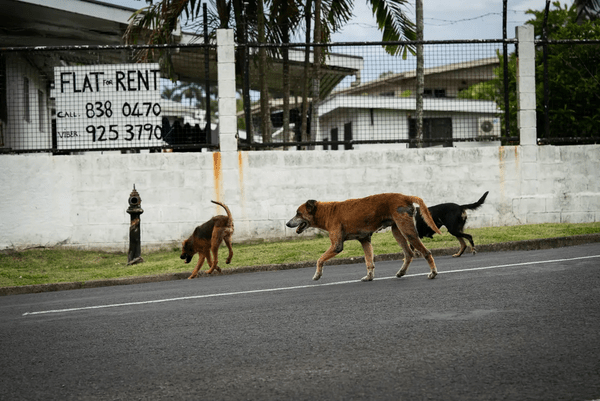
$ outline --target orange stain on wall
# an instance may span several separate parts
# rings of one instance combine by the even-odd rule
[[[245,196],[244,191],[244,171],[243,164],[244,166],[243,153],[240,151],[238,151],[238,164],[239,178],[239,182],[242,200]]]
[[[213,152],[213,172],[214,180],[215,196],[215,200],[221,202],[222,184],[223,177],[222,173],[221,152]]]

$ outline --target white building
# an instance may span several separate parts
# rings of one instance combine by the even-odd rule
[[[415,95],[416,81],[416,70],[397,74],[387,75],[382,78],[335,92],[318,105],[318,127],[316,141],[359,141],[359,144],[347,145],[344,148],[377,147],[408,147],[409,143],[360,143],[360,141],[385,141],[414,139],[416,134],[416,99]],[[457,98],[460,92],[476,84],[488,81],[494,78],[494,69],[499,66],[499,60],[495,57],[463,63],[458,63],[425,69],[425,86],[423,110],[423,125],[425,146],[499,146],[500,127],[499,109],[495,102]],[[428,138],[443,138],[448,140],[442,143],[427,142]],[[318,148],[342,149],[343,145],[326,146]]]

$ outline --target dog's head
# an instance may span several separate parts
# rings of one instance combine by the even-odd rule
[[[301,234],[304,230],[313,225],[315,215],[317,208],[317,201],[313,200],[309,200],[298,208],[295,216],[290,220],[286,224],[286,226],[291,228],[298,227],[296,231],[297,234]]]
[[[180,259],[185,260],[185,264],[190,263],[193,257],[194,253],[195,253],[193,249],[192,242],[190,239],[188,239],[182,242],[182,252],[180,258]]]

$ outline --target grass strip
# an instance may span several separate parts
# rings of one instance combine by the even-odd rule
[[[197,260],[197,255],[188,266],[179,259],[180,249],[175,249],[142,254],[145,263],[128,266],[126,253],[108,253],[97,251],[87,251],[57,248],[37,248],[18,251],[8,250],[0,251],[0,287],[17,286],[123,278],[172,273],[191,272]],[[234,256],[231,265],[225,265],[224,261],[227,255],[227,248],[220,248],[219,265],[223,269],[236,267],[291,263],[317,260],[331,243],[326,235],[315,238],[245,244],[234,244]],[[600,222],[579,224],[545,224],[468,229],[477,245],[600,233]],[[402,252],[390,232],[373,234],[372,244],[376,255]],[[433,239],[422,239],[428,249],[452,248],[459,249],[459,242],[442,228],[443,235],[435,235]],[[347,241],[339,257],[358,257],[363,256],[362,246],[356,241]],[[208,268],[205,263],[203,270]]]

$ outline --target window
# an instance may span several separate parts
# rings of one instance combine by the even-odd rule
[[[23,83],[23,102],[24,118],[26,122],[31,122],[30,111],[29,87],[29,79],[25,76]]]
[[[434,97],[435,98],[445,98],[446,96],[446,90],[444,89],[435,89],[425,88],[424,91],[424,97],[430,98]]]
[[[452,118],[423,118],[423,147],[427,147],[441,145],[445,147],[452,147],[452,140],[453,136],[452,131]],[[408,120],[409,124],[409,139],[415,139],[417,135],[416,119],[411,118]],[[410,148],[415,148],[417,145],[413,141],[409,145]]]

